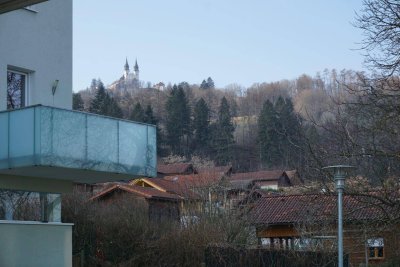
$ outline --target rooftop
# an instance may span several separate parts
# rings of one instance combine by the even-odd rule
[[[176,163],[172,164],[158,164],[157,167],[157,172],[159,173],[168,175],[169,174],[187,174],[192,173],[194,172],[192,164],[188,163]]]
[[[310,221],[336,220],[337,212],[337,195],[311,194],[305,194],[303,195],[290,195],[264,196],[255,202],[251,214],[254,223],[271,225],[304,223]],[[382,209],[379,207],[377,199],[371,196],[357,196],[345,195],[343,199],[343,210],[345,221],[358,221],[376,219],[382,219],[385,215]]]
[[[138,195],[143,197],[147,199],[153,199],[168,200],[175,201],[183,199],[180,196],[161,191],[154,188],[148,187],[144,187],[133,185],[125,184],[127,185],[117,184],[105,189],[96,195],[89,200],[93,200],[100,199],[114,191],[119,190]]]

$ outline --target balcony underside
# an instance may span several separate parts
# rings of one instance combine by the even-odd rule
[[[15,10],[31,5],[36,4],[47,1],[48,0],[0,0],[0,14],[8,12]]]
[[[76,183],[96,183],[114,181],[127,181],[138,177],[142,177],[142,175],[130,175],[119,173],[111,173],[99,171],[76,169],[64,168],[60,167],[42,166],[31,166],[29,167],[24,167],[12,169],[0,170],[0,174],[16,176],[33,177],[38,177],[48,179],[53,179],[57,180],[70,181]]]

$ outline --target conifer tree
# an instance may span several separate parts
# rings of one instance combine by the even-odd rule
[[[83,111],[84,109],[84,103],[80,93],[73,93],[73,110]]]
[[[278,126],[278,120],[276,112],[272,103],[268,99],[263,105],[262,110],[258,119],[258,140],[260,152],[260,159],[263,164],[268,167],[274,166],[280,158],[279,151],[279,138],[276,130]]]
[[[122,111],[115,99],[109,96],[105,89],[104,84],[99,80],[98,79],[97,85],[97,89],[96,94],[94,98],[91,102],[89,108],[89,112],[101,115],[109,116],[118,118],[122,118]]]
[[[155,125],[156,127],[157,146],[157,151],[158,155],[162,154],[164,152],[162,148],[163,141],[163,137],[162,135],[159,127],[157,118],[154,116],[152,107],[150,106],[152,105],[147,105],[146,109],[144,113],[144,122],[150,124]]]
[[[94,79],[92,79],[91,84],[89,88],[90,91],[93,92],[97,89],[98,80]],[[101,82],[100,79],[99,81]]]
[[[190,135],[190,109],[184,92],[182,87],[178,87],[174,85],[169,97],[168,98],[166,104],[166,108],[167,114],[166,119],[167,143],[170,147],[173,153],[178,154],[188,154],[188,149],[189,145],[188,142]]]
[[[215,86],[214,82],[211,77],[208,77],[207,82],[207,87],[213,89],[215,88]]]
[[[117,102],[115,99],[107,94],[106,93],[105,108],[105,114],[102,115],[104,115],[116,118],[122,118],[123,116],[123,115],[122,111]]]
[[[208,84],[206,80],[203,80],[200,86],[200,89],[208,89],[208,87],[209,89]]]
[[[219,108],[218,115],[218,119],[214,127],[213,132],[213,136],[212,141],[215,152],[214,157],[217,164],[221,165],[225,165],[231,162],[233,158],[233,153],[234,137],[233,135],[234,131],[234,127],[231,118],[230,108],[228,103],[225,97],[223,97]]]
[[[276,167],[289,168],[294,167],[300,157],[299,148],[301,126],[298,118],[294,112],[293,105],[290,99],[284,99],[283,97],[279,97],[274,106],[268,99],[264,104],[258,120],[258,139],[260,151],[260,159],[264,166],[271,167]]]
[[[156,125],[158,121],[157,120],[154,116],[152,107],[150,106],[152,105],[147,105],[146,109],[144,113],[144,122],[147,123],[151,124]]]
[[[279,121],[277,132],[279,136],[279,141],[282,159],[282,165],[287,168],[290,167],[294,167],[296,162],[299,158],[300,154],[298,152],[300,144],[301,128],[299,117],[295,114],[292,102],[289,98],[284,99],[284,98],[280,96],[275,104],[275,108]]]
[[[205,153],[208,149],[208,145],[210,136],[209,121],[209,109],[206,103],[202,97],[201,99],[197,101],[194,110],[194,118],[193,122],[194,136],[194,145],[196,149],[200,154]]]
[[[104,85],[103,84],[100,80],[99,83],[97,85],[97,90],[94,98],[91,102],[89,108],[89,112],[102,115],[107,115],[105,114],[106,112],[107,96]]]
[[[139,102],[134,106],[134,107],[129,117],[130,120],[138,122],[146,122],[145,119],[145,114],[143,109]]]

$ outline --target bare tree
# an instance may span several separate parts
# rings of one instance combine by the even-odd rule
[[[363,30],[364,38],[361,44],[362,46],[362,50],[366,52],[366,62],[375,70],[381,70],[384,76],[398,75],[400,70],[400,41],[399,37],[400,31],[400,4],[398,1],[390,0],[364,0],[362,12],[357,14],[356,19],[355,26]]]

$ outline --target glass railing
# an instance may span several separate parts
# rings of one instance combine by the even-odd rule
[[[122,174],[136,176],[156,176],[156,130],[155,126],[86,113],[44,106],[33,106],[16,110],[0,112],[0,170],[36,166],[45,166]]]

